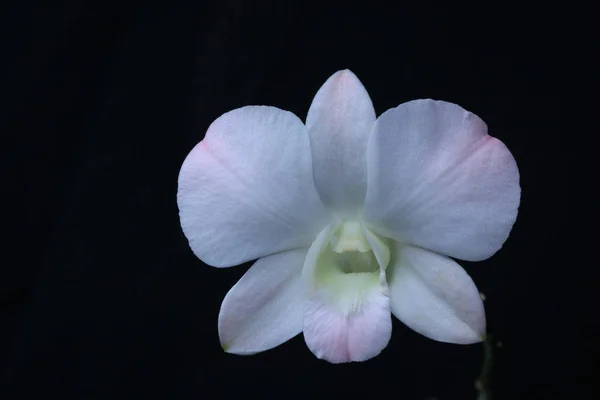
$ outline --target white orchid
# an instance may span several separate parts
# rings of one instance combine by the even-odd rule
[[[225,351],[248,356],[280,345],[303,331],[306,346],[319,358],[335,363],[367,360],[379,354],[389,343],[392,327],[391,314],[418,333],[438,341],[465,344],[483,341],[486,326],[483,302],[472,279],[452,258],[470,261],[486,260],[502,247],[516,219],[520,200],[519,174],[515,159],[501,141],[488,135],[485,123],[477,116],[452,103],[427,99],[407,102],[376,117],[370,97],[357,77],[348,70],[335,72],[318,91],[310,107],[305,124],[293,114],[274,107],[248,106],[225,113],[211,124],[203,140],[188,154],[180,170],[178,196],[181,224],[192,250],[204,263],[217,267],[228,267],[258,259],[224,298],[218,320],[219,336]]]

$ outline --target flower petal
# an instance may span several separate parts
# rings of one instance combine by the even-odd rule
[[[219,267],[231,266],[281,251],[308,246],[322,227],[327,224],[327,214],[314,187],[309,140],[305,126],[294,114],[273,107],[251,106],[234,110],[223,115],[211,124],[204,139],[191,151],[184,162],[179,175],[178,201],[181,225],[193,251],[205,263]]]
[[[368,184],[364,218],[372,230],[399,241],[409,243],[463,260],[476,261],[488,258],[501,248],[509,234],[517,215],[520,199],[519,172],[513,156],[501,141],[488,135],[485,123],[475,115],[454,104],[430,100],[416,100],[401,105],[384,113],[375,124],[368,148]]]
[[[393,263],[388,269],[388,280],[392,313],[407,326],[419,333],[433,340],[461,344],[469,344],[482,341],[486,331],[486,323],[484,305],[475,284],[463,268],[450,258],[417,247],[397,245],[394,250]]]
[[[372,272],[354,273],[342,273],[337,270],[322,270],[323,264],[329,261],[321,259],[330,250],[328,243],[335,226],[331,225],[321,232],[309,250],[303,270],[303,278],[305,282],[307,293],[305,308],[303,332],[307,346],[319,358],[334,363],[341,363],[355,361],[364,361],[376,356],[387,346],[391,336],[391,318],[389,298],[387,294],[387,285],[381,283],[379,268]]]
[[[319,90],[314,98],[307,115],[306,124],[309,130],[313,159],[315,184],[324,204],[340,216],[357,213],[363,207],[366,190],[366,149],[369,135],[376,117],[372,102],[363,85],[350,70],[342,70],[332,75]]]
[[[248,355],[267,350],[277,346],[294,337],[302,331],[303,319],[303,287],[301,279],[301,273],[307,249],[299,249],[268,256],[257,261],[227,294],[223,301],[219,315],[219,336],[224,350],[230,353]]]

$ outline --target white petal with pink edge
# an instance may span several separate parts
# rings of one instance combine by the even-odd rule
[[[228,267],[275,253],[301,247],[308,247],[329,219],[314,186],[309,140],[306,128],[294,114],[273,107],[249,106],[226,113],[211,124],[204,139],[187,155],[180,172],[177,198],[182,228],[194,253],[207,264],[218,267]]]
[[[477,116],[452,103],[429,100],[416,100],[401,105],[382,114],[375,123],[368,147],[368,186],[363,216],[369,228],[382,235],[404,243],[408,243],[463,260],[478,261],[489,257],[499,250],[507,238],[516,219],[520,200],[519,173],[513,156],[501,141],[488,135],[485,123]]]

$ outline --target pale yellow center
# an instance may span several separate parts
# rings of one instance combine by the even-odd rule
[[[390,251],[383,241],[356,221],[344,221],[333,231],[328,243],[323,249],[317,259],[315,274],[317,287],[325,288],[332,299],[342,306],[345,311],[349,312],[358,310],[365,296],[380,287],[381,270],[386,268],[390,260]]]

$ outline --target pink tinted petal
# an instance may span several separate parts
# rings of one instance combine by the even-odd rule
[[[394,251],[393,264],[388,269],[388,276],[392,313],[407,326],[419,333],[434,340],[460,344],[469,344],[482,341],[486,331],[486,322],[484,306],[478,290],[472,280],[463,268],[451,259],[420,248],[409,246],[397,246]]]
[[[328,242],[336,226],[331,224],[321,232],[309,250],[303,270],[307,298],[305,305],[303,331],[307,346],[319,358],[334,363],[341,363],[366,360],[376,356],[387,346],[391,336],[391,324],[390,303],[385,282],[380,280],[381,272],[380,268],[371,273],[354,273],[344,274],[323,265],[323,253],[329,251]]]
[[[501,248],[508,236],[516,219],[520,200],[519,172],[513,156],[501,141],[488,135],[485,123],[477,116],[452,103],[429,100],[414,100],[387,111],[376,121],[368,148],[368,188],[366,197],[364,218],[369,228],[382,235],[457,258],[472,261],[488,258]]]
[[[314,293],[310,296],[305,305],[304,326],[304,335],[308,348],[319,358],[334,363],[343,363],[355,361],[365,361],[378,355],[387,345],[391,336],[391,319],[389,299],[381,287],[373,288],[367,293],[363,294],[363,298],[357,301],[356,308],[350,308],[335,299],[331,299],[327,293]]]
[[[305,126],[294,114],[273,107],[251,106],[234,110],[223,115],[211,124],[204,139],[192,150],[185,160],[180,171],[177,197],[182,228],[194,253],[205,263],[219,267],[231,266],[278,252],[301,247],[308,247],[316,235],[327,223],[328,216],[314,187],[309,139]]]
[[[253,354],[273,348],[294,337],[302,331],[303,319],[303,305],[304,299],[301,273],[306,254],[306,249],[299,249],[268,256],[257,261],[225,296],[219,315],[219,336],[224,350],[231,353],[245,355]]]
[[[351,213],[355,214],[363,207],[366,190],[366,149],[369,135],[376,117],[372,102],[363,85],[350,70],[342,70],[332,75],[318,91],[309,109],[306,122],[309,132],[313,159],[315,183],[324,204],[339,216]]]

